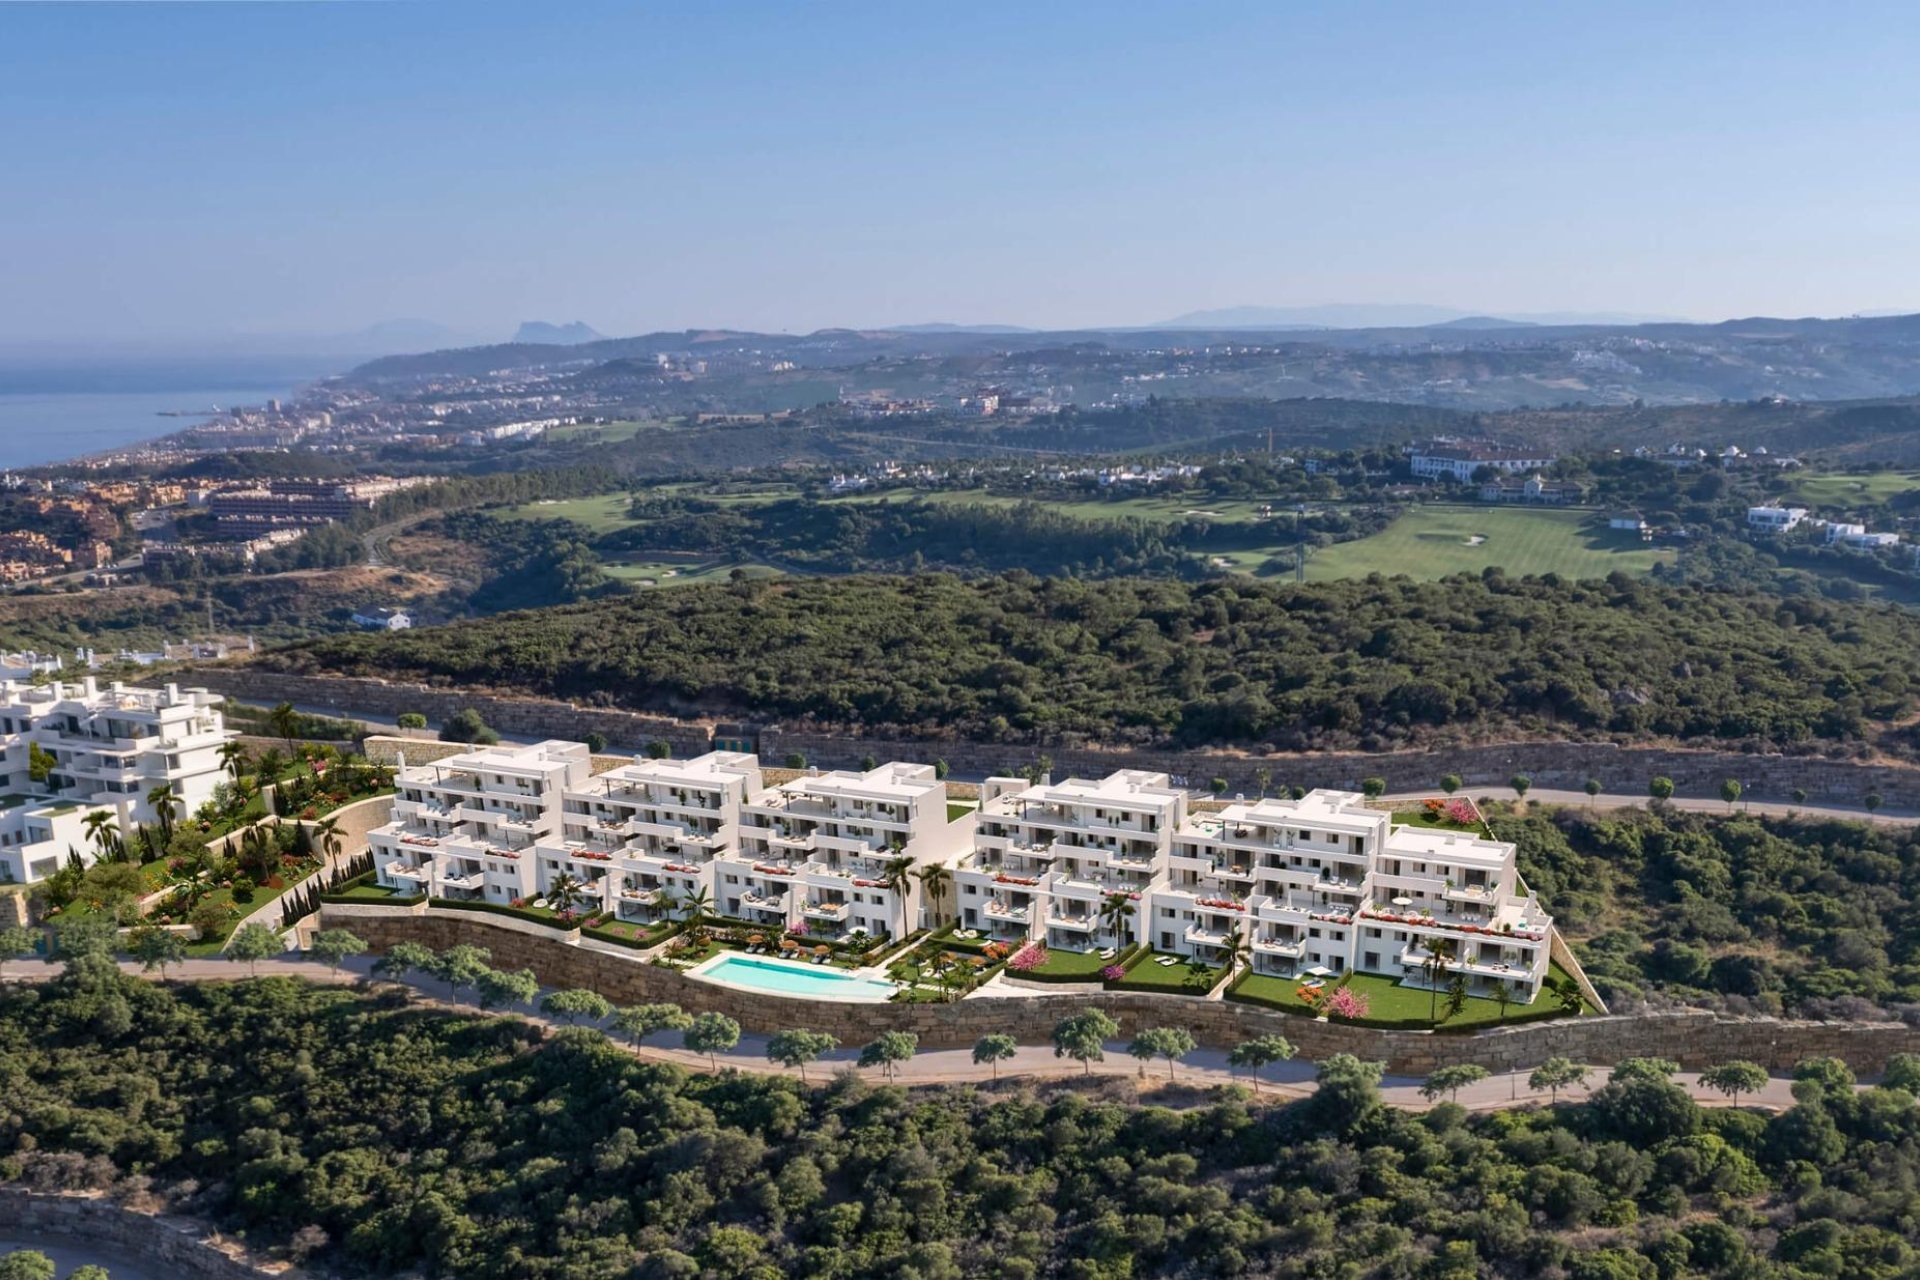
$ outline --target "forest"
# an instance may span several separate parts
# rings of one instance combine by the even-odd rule
[[[1627,808],[1596,813],[1572,807],[1492,819],[1495,835],[1516,845],[1523,876],[1545,902],[1614,1013],[1642,1003],[1702,1005],[1740,1013],[1826,1018],[1897,1018],[1920,1025],[1920,922],[1911,905],[1920,899],[1920,832],[1913,827],[1820,819],[1687,813],[1656,805],[1655,812]]]
[[[1920,668],[1920,617],[1885,607],[1662,586],[1617,575],[1598,580],[1510,579],[1496,571],[1426,583],[1373,577],[1312,585],[1273,581],[1063,580],[1013,573],[969,581],[942,575],[832,578],[694,586],[392,634],[327,637],[262,655],[270,669],[380,676],[499,688],[637,709],[725,714],[846,728],[1013,742],[1073,741],[1380,750],[1432,740],[1522,734],[1745,743],[1765,748],[1909,750],[1890,724],[1909,713]]]
[[[636,1058],[598,1032],[409,1006],[407,996],[270,979],[169,986],[126,976],[102,958],[76,956],[59,978],[0,992],[0,1180],[45,1191],[101,1189],[214,1222],[261,1251],[347,1274],[421,1273],[484,1280],[877,1279],[1393,1276],[1433,1280],[1558,1275],[1580,1280],[1911,1276],[1920,1204],[1920,1110],[1903,1087],[1854,1091],[1847,1069],[1828,1059],[1804,1064],[1792,1109],[1701,1108],[1651,1059],[1622,1064],[1588,1101],[1473,1115],[1447,1102],[1419,1115],[1382,1105],[1377,1066],[1342,1055],[1320,1065],[1313,1096],[1285,1104],[1236,1089],[1173,1096],[1181,1107],[1131,1104],[1131,1085],[900,1089],[843,1073],[824,1087],[789,1076],[712,1075]]]

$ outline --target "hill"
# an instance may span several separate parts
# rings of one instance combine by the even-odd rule
[[[559,325],[541,321],[527,321],[520,325],[512,341],[518,344],[577,345],[605,340],[603,336],[583,322],[576,321],[569,324]]]
[[[1435,740],[1505,735],[1654,738],[1800,749],[1904,748],[1893,723],[1910,714],[1920,681],[1920,617],[1886,608],[1665,587],[1619,575],[1584,583],[1488,574],[1426,582],[1377,578],[1318,584],[1041,579],[1022,573],[964,582],[948,576],[852,577],[699,586],[520,613],[393,635],[335,636],[262,655],[270,669],[376,676],[495,688],[679,714],[736,715],[869,731],[1021,742],[1093,740],[1119,743],[1385,749]]]

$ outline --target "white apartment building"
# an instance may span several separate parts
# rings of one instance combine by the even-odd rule
[[[1476,995],[1506,984],[1520,1003],[1531,1003],[1548,971],[1552,920],[1519,879],[1514,846],[1458,831],[1393,824],[1386,812],[1369,808],[1358,793],[1315,791],[1298,801],[1271,799],[1189,819],[1175,839],[1168,879],[1153,892],[1150,941],[1157,949],[1219,961],[1229,934],[1237,929],[1250,948],[1252,967],[1259,973],[1288,978],[1318,967],[1336,974],[1351,969],[1423,983],[1431,939],[1450,942],[1449,973],[1463,975]]]
[[[1449,479],[1462,483],[1470,482],[1483,466],[1504,474],[1540,471],[1550,468],[1556,460],[1554,456],[1531,451],[1510,449],[1486,441],[1436,441],[1409,451],[1410,470],[1415,478],[1429,480]]]
[[[1784,533],[1796,528],[1808,515],[1808,509],[1793,507],[1758,506],[1747,509],[1747,523],[1752,531],[1764,533]]]
[[[399,765],[392,820],[367,835],[378,882],[402,892],[504,904],[543,893],[559,872],[560,858],[539,856],[536,845],[561,841],[564,794],[585,787],[592,771],[586,744],[549,741],[528,746],[495,746],[462,753],[417,766]]]
[[[738,846],[715,859],[714,909],[719,914],[782,930],[801,929],[829,941],[861,932],[871,937],[900,937],[923,921],[922,885],[913,873],[928,864],[949,865],[971,840],[971,815],[949,822],[945,786],[929,765],[890,761],[869,771],[842,771],[800,777],[747,799],[741,811]],[[888,865],[904,858],[908,872],[896,886],[888,884]]]
[[[239,735],[225,727],[217,696],[201,689],[131,687],[116,681],[103,687],[91,676],[76,682],[0,682],[0,772],[8,798],[19,798],[0,819],[0,840],[9,855],[0,861],[0,872],[22,882],[43,879],[66,857],[70,844],[86,863],[97,853],[87,841],[72,841],[66,832],[67,805],[79,807],[78,823],[95,810],[111,811],[122,838],[131,838],[138,825],[158,823],[158,815],[148,795],[163,785],[173,794],[177,814],[190,813],[208,801],[226,775],[220,749]],[[48,765],[44,782],[32,777],[36,747]],[[40,798],[54,803],[36,806],[19,803]]]
[[[758,757],[746,752],[716,751],[688,760],[642,759],[600,774],[564,792],[560,839],[540,842],[536,851],[545,885],[563,869],[580,881],[600,887],[602,906],[623,921],[646,925],[671,915],[677,905],[704,891],[710,904],[716,897],[714,860],[738,847],[740,815],[748,798],[763,791]]]
[[[31,883],[51,877],[71,855],[78,855],[87,863],[95,857],[83,826],[90,811],[70,801],[40,799],[16,793],[0,797],[0,883]]]
[[[1125,947],[1144,934],[1150,890],[1165,878],[1173,836],[1186,816],[1187,792],[1171,786],[1167,774],[1126,770],[1097,781],[1072,779],[1057,783],[998,777],[985,782],[972,848],[955,870],[958,923],[1004,941],[1042,940],[1051,948],[1083,951]],[[1118,916],[1103,910],[1111,900],[1124,907]]]

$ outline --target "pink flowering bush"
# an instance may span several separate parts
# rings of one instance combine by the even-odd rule
[[[1037,942],[1030,942],[1019,950],[1008,962],[1008,967],[1019,972],[1030,972],[1043,966],[1047,962],[1048,954],[1044,945]]]
[[[1478,814],[1472,803],[1464,799],[1453,799],[1446,806],[1446,815],[1449,820],[1459,825],[1474,826],[1478,825]]]
[[[1366,995],[1343,986],[1335,989],[1327,999],[1324,1006],[1326,1013],[1331,1016],[1350,1019],[1358,1019],[1366,1017],[1370,1010],[1370,1000]]]
[[[1127,971],[1124,966],[1115,964],[1104,967],[1101,971],[1101,976],[1105,981],[1112,982],[1118,981],[1124,977]]]

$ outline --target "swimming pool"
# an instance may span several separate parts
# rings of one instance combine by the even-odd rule
[[[689,970],[689,976],[727,985],[806,998],[874,1002],[888,1000],[898,989],[893,983],[854,976],[829,968],[737,955],[723,955]]]

